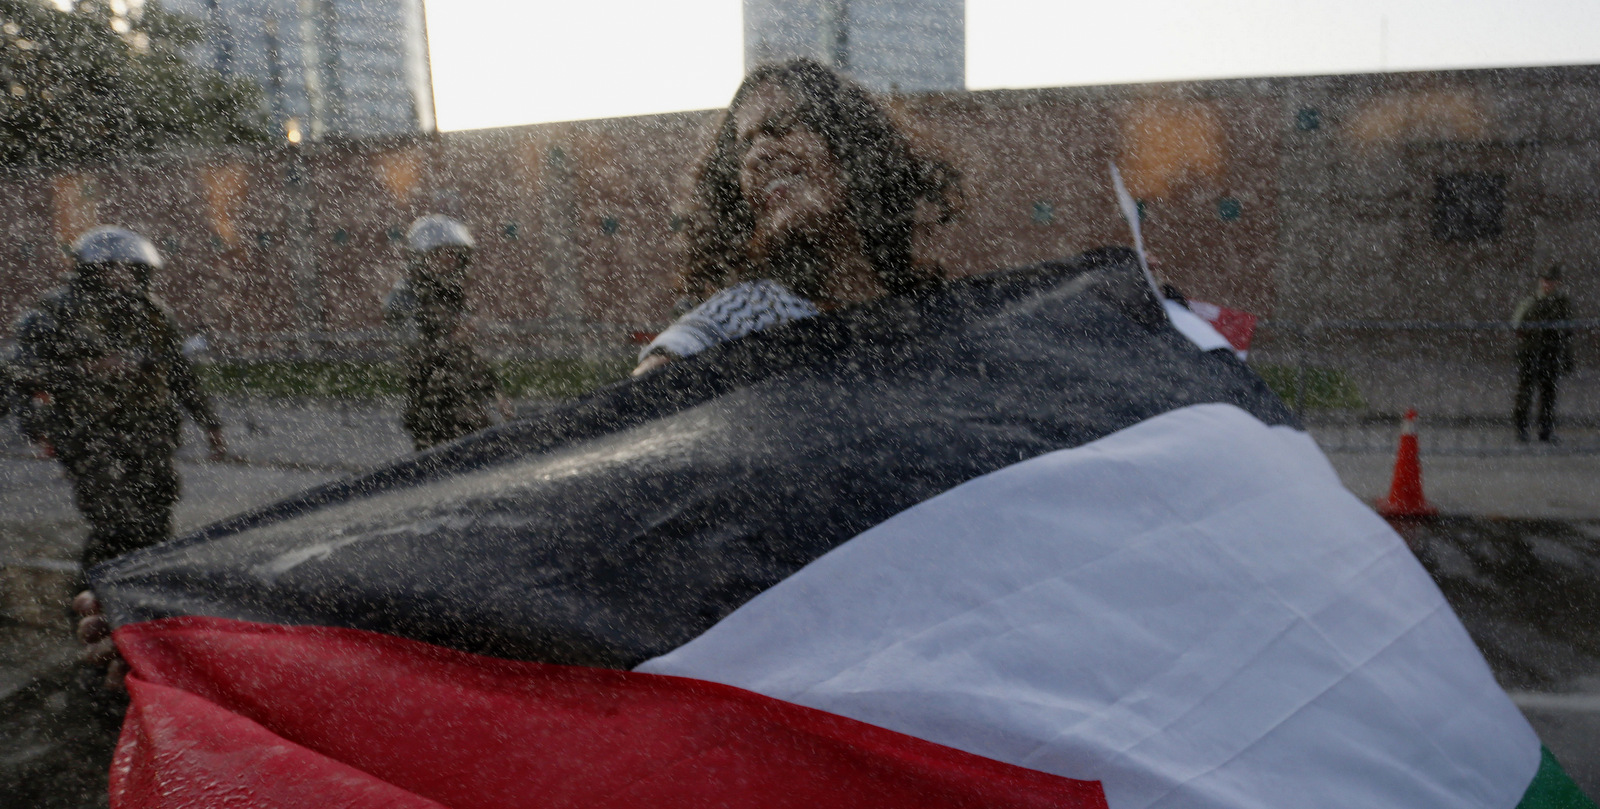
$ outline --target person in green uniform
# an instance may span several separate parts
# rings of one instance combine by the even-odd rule
[[[1518,303],[1512,318],[1518,342],[1517,353],[1518,375],[1513,414],[1513,420],[1518,441],[1529,441],[1528,422],[1535,392],[1539,400],[1538,425],[1540,442],[1552,442],[1560,378],[1572,371],[1571,331],[1563,328],[1527,328],[1570,320],[1572,316],[1569,298],[1561,288],[1562,276],[1560,265],[1554,265],[1542,275],[1536,292]]]
[[[478,356],[462,332],[467,313],[465,285],[475,243],[468,229],[458,221],[438,214],[418,218],[407,232],[408,270],[403,290],[392,296],[386,317],[398,328],[407,325],[404,427],[419,452],[481,430],[492,424],[491,408],[497,409],[503,418],[510,419],[510,409],[494,370]]]
[[[14,374],[9,360],[0,360],[0,420],[9,414],[15,409],[15,387]]]
[[[180,439],[181,411],[186,411],[204,429],[214,459],[226,453],[221,426],[181,349],[181,335],[170,311],[149,293],[150,276],[164,264],[151,242],[122,227],[98,227],[84,234],[71,246],[76,269],[66,285],[45,294],[19,321],[17,354],[13,366],[24,432],[58,460],[73,487],[76,506],[91,528],[81,560],[84,568],[171,537],[173,507],[180,495],[180,482],[172,460]]]

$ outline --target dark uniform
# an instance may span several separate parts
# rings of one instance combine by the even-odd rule
[[[1540,292],[1523,300],[1518,306],[1512,320],[1517,329],[1517,352],[1518,376],[1513,418],[1518,438],[1524,441],[1528,440],[1528,422],[1534,396],[1537,391],[1539,402],[1538,425],[1540,441],[1552,441],[1560,377],[1572,371],[1571,335],[1569,330],[1552,328],[1530,329],[1520,327],[1526,324],[1550,323],[1571,320],[1571,307],[1567,295],[1552,285],[1560,281],[1559,271],[1551,269],[1542,280],[1551,288],[1542,288]]]
[[[406,403],[402,425],[412,437],[418,451],[488,428],[492,422],[490,406],[500,391],[498,380],[492,368],[477,356],[470,346],[448,337],[437,339],[420,339],[408,352],[406,375]]]
[[[84,569],[127,552],[166,540],[171,534],[172,510],[181,490],[172,459],[180,438],[181,407],[219,444],[220,425],[181,350],[181,337],[169,310],[146,293],[118,291],[98,282],[96,266],[83,260],[95,258],[96,241],[138,239],[148,250],[144,273],[161,265],[153,247],[128,231],[101,227],[85,235],[75,247],[80,267],[68,285],[46,294],[20,322],[15,370],[24,432],[53,452],[73,485],[76,504],[91,529],[83,557]]]
[[[406,336],[406,399],[402,422],[419,451],[480,431],[492,424],[491,407],[500,397],[500,385],[494,372],[459,335],[459,327],[466,315],[465,276],[474,243],[468,230],[457,221],[438,215],[421,217],[412,225],[407,236],[410,258],[407,277],[386,302],[386,318]]]
[[[0,359],[0,420],[10,414],[15,407],[15,378],[11,363]]]

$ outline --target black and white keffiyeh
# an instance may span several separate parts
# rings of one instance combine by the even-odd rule
[[[663,353],[681,357],[691,356],[722,342],[737,339],[764,329],[817,315],[820,311],[811,302],[793,293],[775,281],[763,279],[740,283],[718,292],[676,321],[641,350],[640,360],[654,353]]]

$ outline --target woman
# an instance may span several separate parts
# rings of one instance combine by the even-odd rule
[[[644,347],[635,375],[721,342],[833,308],[936,285],[941,278],[937,267],[912,261],[912,236],[920,204],[936,206],[941,220],[950,218],[956,176],[946,165],[916,157],[906,137],[864,90],[814,61],[799,60],[757,68],[748,75],[731,103],[695,184],[687,221],[688,258],[681,285],[686,295],[711,296]]]
[[[680,283],[685,293],[707,299],[644,348],[635,375],[724,341],[834,308],[939,285],[942,275],[937,265],[913,262],[912,237],[918,220],[948,221],[959,197],[956,175],[947,165],[915,156],[906,137],[864,90],[814,61],[797,60],[752,70],[736,93],[696,181],[687,220],[688,260]],[[74,601],[87,662],[109,664],[107,684],[119,688],[126,669],[109,637],[110,628],[92,592],[84,591]]]

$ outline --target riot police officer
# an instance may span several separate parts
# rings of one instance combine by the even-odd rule
[[[1554,265],[1542,274],[1535,294],[1522,300],[1514,311],[1511,322],[1516,329],[1518,374],[1513,414],[1513,420],[1518,441],[1528,442],[1528,422],[1535,392],[1539,399],[1538,428],[1540,442],[1554,442],[1555,411],[1560,379],[1574,369],[1570,329],[1545,326],[1571,320],[1571,304],[1567,294],[1561,290],[1562,274],[1560,265]]]
[[[82,558],[84,569],[132,550],[163,541],[172,534],[172,510],[181,490],[172,458],[180,439],[181,407],[205,430],[213,458],[224,456],[222,428],[183,353],[177,325],[167,308],[149,293],[150,276],[164,265],[161,256],[147,239],[120,227],[98,227],[82,235],[71,247],[76,269],[66,285],[46,294],[19,322],[15,374],[24,432],[58,459],[73,487],[76,505],[91,529]]]
[[[467,314],[465,285],[475,243],[468,229],[460,222],[440,214],[418,218],[407,232],[408,263],[406,281],[388,297],[385,318],[407,335],[406,400],[402,423],[419,451],[482,430],[491,424],[490,405],[496,406],[504,419],[511,414],[493,369],[476,354],[462,330]]]

